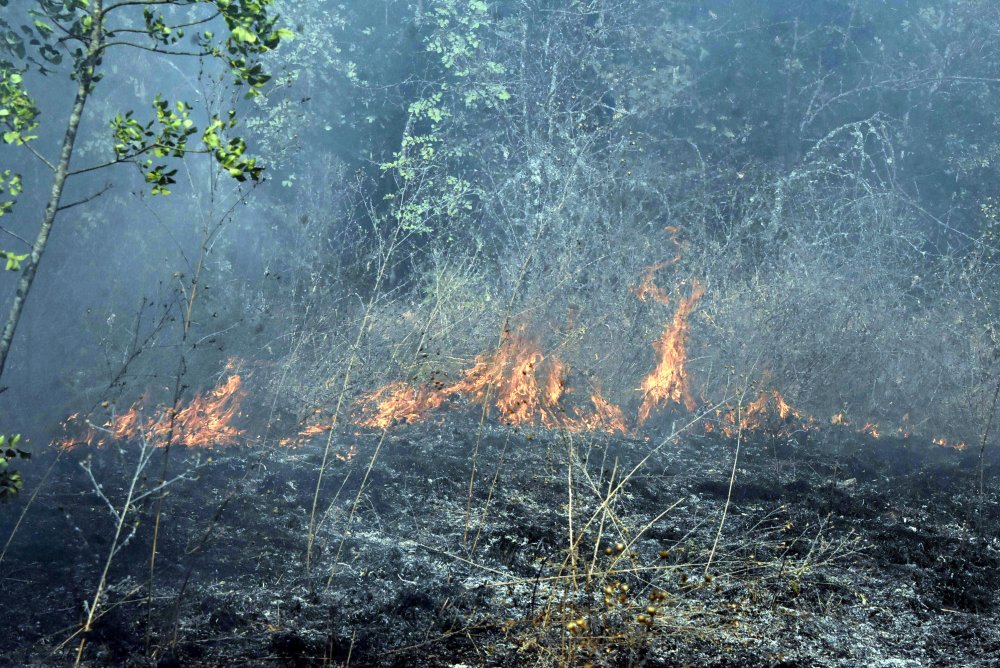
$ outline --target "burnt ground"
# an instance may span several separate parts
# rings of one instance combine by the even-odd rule
[[[985,496],[975,493],[977,453],[936,447],[921,439],[873,439],[839,427],[788,437],[748,434],[742,444],[726,520],[719,533],[737,441],[686,434],[674,440],[648,440],[490,427],[480,432],[475,421],[453,415],[442,421],[392,429],[381,444],[378,432],[350,436],[358,454],[349,462],[332,459],[319,504],[322,517],[309,570],[304,565],[311,500],[325,438],[297,449],[252,448],[201,453],[215,458],[194,480],[177,482],[163,502],[154,587],[148,587],[153,504],[143,503],[133,537],[112,562],[108,597],[86,647],[84,665],[185,666],[560,666],[1000,666],[1000,494],[995,457],[987,468]],[[0,594],[4,608],[0,667],[72,664],[77,629],[108,552],[114,528],[110,512],[78,464],[91,456],[94,475],[111,501],[120,501],[130,452],[73,450],[60,458],[20,527],[0,568]],[[0,508],[0,537],[5,541],[29,495]],[[172,475],[191,465],[191,455],[173,453]],[[51,462],[42,457],[30,463],[34,484]],[[379,450],[360,497],[358,491],[375,449]],[[470,503],[468,489],[473,459],[478,471]],[[147,478],[160,476],[156,461]]]

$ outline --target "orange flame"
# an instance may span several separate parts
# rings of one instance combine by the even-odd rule
[[[690,296],[680,302],[672,320],[666,325],[663,335],[653,344],[659,358],[655,369],[643,379],[640,389],[643,393],[643,400],[639,410],[638,419],[639,424],[645,423],[655,408],[667,403],[683,404],[688,410],[693,410],[696,405],[687,385],[687,375],[685,367],[687,361],[686,342],[689,328],[687,320],[695,304],[703,294],[703,290],[699,283],[694,281]]]
[[[873,422],[869,421],[861,428],[860,432],[869,436],[876,439],[880,438],[881,433],[878,424]]]
[[[402,382],[396,382],[385,386],[363,397],[362,404],[366,408],[365,413],[356,423],[361,426],[385,429],[395,422],[404,421],[411,424],[423,420],[430,411],[439,407],[445,399],[440,393],[431,391],[425,387],[412,388]],[[311,428],[313,434],[329,430],[331,425],[315,425]],[[309,436],[304,430],[300,435]]]
[[[308,442],[312,437],[329,432],[335,426],[335,421],[332,416],[324,417],[325,411],[321,408],[315,408],[309,417],[305,420],[300,429],[295,436],[290,436],[279,439],[278,442],[279,447],[287,447],[292,448],[300,446]]]
[[[561,361],[556,358],[552,358],[545,386],[545,404],[552,407],[556,407],[567,390],[566,383],[567,368]]]
[[[946,447],[954,449],[960,451],[965,450],[968,446],[963,442],[957,442],[949,441],[944,438],[933,438],[932,441],[933,444],[941,447]]]
[[[165,447],[169,441],[188,447],[215,447],[235,444],[244,432],[233,425],[246,394],[239,374],[233,373],[221,384],[206,394],[197,394],[184,406],[174,411],[170,406],[161,406],[150,416],[144,418],[144,400],[137,401],[124,413],[113,416],[97,427],[88,422],[83,434],[75,437],[69,436],[56,444],[64,450],[79,445],[104,445],[107,437],[119,440],[143,439],[157,447]],[[69,430],[78,417],[74,415],[64,423],[64,429]]]
[[[658,262],[646,268],[641,277],[638,285],[628,288],[641,302],[651,300],[664,305],[669,304],[670,296],[668,292],[655,284],[655,277],[658,272],[678,262],[682,255],[682,245],[678,238],[679,230],[676,226],[669,226],[664,229],[670,236],[671,241],[677,249],[675,256],[671,259]]]
[[[777,389],[764,390],[754,400],[738,411],[734,409],[721,415],[718,427],[723,435],[730,437],[736,436],[738,430],[749,431],[766,431],[776,433],[789,433],[800,426],[806,426],[812,423],[812,418],[803,418],[802,414],[788,403]],[[715,430],[716,426],[706,421],[705,431],[712,434]]]
[[[651,300],[664,305],[669,304],[670,300],[670,296],[668,292],[655,284],[655,277],[656,273],[673,263],[673,261],[661,261],[645,269],[637,286],[630,287],[630,291],[641,301],[646,301]]]
[[[628,429],[624,415],[620,407],[605,400],[597,390],[590,397],[594,407],[593,411],[563,425],[567,430],[579,432],[594,431],[603,431],[609,433],[627,433]]]
[[[756,400],[747,405],[742,420],[742,429],[760,429],[771,426],[767,423],[774,421],[775,417],[784,427],[790,419],[801,417],[800,413],[789,405],[777,389],[761,392]]]
[[[344,462],[351,462],[358,453],[356,445],[352,444],[348,451],[343,453],[334,453],[334,455],[339,461]]]
[[[395,382],[359,399],[360,417],[355,420],[359,426],[384,429],[401,422],[414,423],[423,420],[433,411],[444,406],[450,397],[465,397],[478,404],[487,403],[498,411],[501,421],[511,425],[539,426],[577,431],[627,432],[627,428],[621,409],[607,401],[596,390],[591,397],[594,410],[586,412],[573,408],[574,417],[569,416],[561,405],[563,399],[573,391],[567,384],[568,366],[554,356],[546,358],[535,343],[521,334],[508,334],[495,352],[478,356],[471,367],[462,372],[462,379],[450,385],[440,384],[412,387],[402,382]]]
[[[510,424],[531,425],[540,421],[543,399],[555,393],[557,401],[562,392],[561,388],[556,394],[556,386],[562,381],[558,378],[561,371],[557,364],[549,373],[546,395],[542,393],[536,373],[544,358],[534,343],[518,334],[506,337],[498,349],[491,355],[479,355],[472,367],[463,372],[464,379],[442,390],[445,395],[467,395],[475,402],[493,401],[504,421]]]

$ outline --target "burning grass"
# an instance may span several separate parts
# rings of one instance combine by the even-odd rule
[[[668,404],[681,404],[689,411],[694,410],[696,403],[690,390],[686,367],[687,361],[686,345],[689,332],[688,318],[693,308],[703,294],[703,287],[695,280],[688,298],[681,300],[672,320],[667,324],[661,337],[653,344],[657,354],[657,363],[653,371],[643,379],[640,387],[643,397],[638,414],[638,425],[646,422],[656,408]]]
[[[655,356],[652,369],[641,379],[636,416],[631,420],[624,409],[601,394],[601,381],[578,373],[556,353],[545,352],[538,340],[523,329],[505,331],[496,349],[479,355],[450,382],[439,379],[418,385],[397,380],[361,395],[355,403],[351,422],[358,427],[386,430],[400,424],[417,424],[443,411],[466,405],[482,407],[484,416],[505,425],[531,427],[579,433],[631,434],[640,432],[651,417],[662,410],[694,411],[699,402],[689,368],[688,344],[691,333],[690,318],[705,292],[701,283],[693,279],[688,296],[673,300],[653,282],[656,274],[679,260],[681,247],[675,230],[668,230],[679,253],[673,258],[648,267],[634,292],[639,299],[678,304],[653,345]],[[160,447],[170,442],[189,447],[229,446],[246,439],[244,430],[234,424],[247,393],[232,361],[226,378],[215,388],[175,407],[161,405],[147,411],[147,398],[139,399],[126,411],[97,422],[73,414],[63,425],[68,435],[57,444],[63,449],[81,445],[101,446],[112,440],[144,439]],[[776,387],[770,387],[741,407],[726,402],[705,416],[701,430],[733,438],[740,430],[788,436],[797,431],[815,428],[818,420],[794,408]],[[296,435],[280,438],[277,445],[294,447],[333,430],[337,419],[317,408]],[[906,437],[913,433],[908,423],[896,430],[885,430],[871,420],[856,430],[876,440],[886,432]],[[934,438],[935,445],[959,449],[966,447],[962,441]],[[845,412],[836,413],[830,420],[832,426],[851,427]],[[587,390],[577,392],[581,379]]]
[[[568,381],[571,369],[555,355],[545,356],[534,341],[522,334],[508,332],[495,352],[479,355],[471,366],[461,372],[461,379],[451,384],[423,385],[414,387],[402,382],[394,382],[362,397],[358,404],[357,424],[364,427],[385,429],[395,424],[406,423],[411,424],[427,419],[436,410],[465,401],[473,405],[484,406],[505,425],[534,426],[572,431],[598,431],[610,433],[626,433],[628,429],[622,409],[605,399],[595,386],[590,393],[591,408],[565,405],[573,390]]]
[[[67,449],[82,445],[102,447],[111,440],[121,441],[142,439],[160,448],[172,443],[192,448],[205,448],[236,445],[246,433],[234,424],[247,393],[240,374],[236,373],[234,363],[227,365],[228,377],[213,389],[205,393],[198,393],[189,401],[176,407],[161,404],[151,411],[146,410],[147,398],[140,398],[123,413],[113,414],[103,422],[96,424],[89,419],[81,420],[79,414],[71,415],[62,425],[68,435],[57,443],[60,448]],[[104,404],[108,408],[112,408],[112,404]]]

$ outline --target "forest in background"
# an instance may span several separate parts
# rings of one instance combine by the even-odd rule
[[[178,334],[160,322],[184,298],[205,233],[211,236],[192,336],[204,342],[190,351],[186,385],[203,386],[234,356],[263,367],[257,376],[289,411],[302,412],[330,401],[324,391],[351,355],[364,353],[351,389],[369,391],[387,380],[454,372],[494,344],[503,327],[520,328],[622,404],[638,404],[637,384],[652,363],[651,343],[696,282],[703,294],[690,318],[688,373],[697,381],[699,401],[716,402],[733,379],[753,378],[811,414],[918,426],[968,440],[980,432],[996,375],[995,183],[998,9],[988,2],[643,3],[637,2],[458,2],[273,5],[295,37],[264,59],[272,78],[260,96],[243,102],[211,63],[147,54],[110,62],[80,131],[79,156],[99,159],[109,154],[108,116],[129,108],[142,118],[151,96],[202,100],[208,114],[238,106],[249,149],[267,167],[262,184],[249,189],[216,173],[209,160],[181,162],[172,196],[152,196],[126,165],[67,186],[81,196],[112,186],[100,198],[59,220],[9,368],[5,430],[46,433],[53,418],[105,400],[169,389]],[[43,166],[8,147],[27,186],[6,226],[29,240],[48,191]],[[71,87],[29,85],[42,111],[38,145],[55,150]],[[29,83],[59,82],[55,66],[45,80],[29,70]],[[661,291],[636,296],[644,279]],[[370,321],[354,346],[365,313]]]

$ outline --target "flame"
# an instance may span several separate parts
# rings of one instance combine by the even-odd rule
[[[812,418],[805,417],[788,403],[777,389],[763,390],[756,398],[738,411],[734,409],[724,413],[719,412],[718,426],[709,422],[705,423],[705,433],[712,433],[718,428],[724,436],[733,437],[740,431],[763,431],[788,434],[801,426],[805,427],[813,423]]]
[[[431,410],[439,408],[445,399],[442,395],[423,386],[416,388],[411,387],[402,382],[393,382],[363,397],[361,403],[366,408],[365,413],[356,423],[361,426],[384,429],[396,422],[404,421],[411,424],[423,420]],[[329,430],[333,425],[314,425],[299,433],[303,436],[309,436]]]
[[[757,399],[747,405],[743,415],[741,427],[745,429],[760,429],[770,426],[776,417],[783,427],[791,419],[800,418],[801,414],[789,405],[777,389],[771,389],[760,394]]]
[[[689,329],[687,319],[695,304],[703,294],[703,290],[698,282],[694,281],[690,296],[680,302],[672,320],[666,325],[663,335],[653,344],[659,358],[655,369],[643,379],[640,389],[643,393],[643,400],[639,410],[638,419],[639,424],[645,423],[655,408],[667,403],[681,403],[689,410],[693,410],[696,404],[688,388],[685,365],[687,361],[686,348],[686,341]]]
[[[673,263],[673,261],[661,261],[650,266],[645,269],[637,286],[630,287],[630,291],[641,301],[645,301],[652,300],[658,303],[666,305],[670,303],[670,296],[668,292],[655,284],[655,274]]]
[[[286,437],[279,439],[278,443],[279,447],[286,447],[293,448],[306,444],[312,437],[329,432],[333,427],[335,422],[331,416],[330,422],[308,422],[299,430],[295,436]],[[323,414],[322,409],[316,409],[311,417],[314,420],[320,420],[319,416]]]
[[[682,256],[682,243],[678,240],[679,229],[674,226],[669,226],[664,229],[670,236],[670,240],[676,248],[676,253],[673,258],[655,263],[645,269],[638,284],[629,288],[632,293],[641,301],[653,300],[658,303],[665,305],[670,303],[670,296],[667,291],[657,286],[655,282],[655,277],[658,272],[678,262]]]
[[[830,424],[836,426],[846,426],[849,424],[847,420],[846,414],[842,411],[834,415],[830,419]]]
[[[553,358],[550,365],[549,371],[545,385],[545,402],[548,406],[553,407],[557,406],[567,389],[566,383],[567,369],[564,363],[556,358]]]
[[[578,432],[583,431],[628,432],[621,409],[603,398],[596,389],[591,395],[592,410],[585,411],[573,406],[571,417],[561,403],[572,391],[567,382],[569,367],[555,356],[546,357],[534,341],[520,333],[507,333],[498,349],[492,353],[477,356],[472,366],[462,372],[461,379],[450,385],[438,383],[413,387],[403,382],[394,382],[359,399],[359,416],[355,422],[360,426],[384,429],[401,422],[412,423],[419,422],[454,398],[466,398],[473,403],[486,404],[497,411],[501,420],[508,425],[539,426]]]
[[[111,417],[103,423],[96,426],[88,420],[84,432],[78,436],[68,436],[57,443],[58,447],[65,449],[81,445],[102,446],[111,438],[117,440],[143,439],[157,447],[164,447],[170,442],[189,447],[215,447],[235,444],[244,433],[232,424],[246,395],[240,374],[232,373],[224,382],[206,394],[197,393],[187,404],[174,411],[170,406],[161,406],[147,416],[144,408],[145,398],[138,400],[125,412]],[[74,414],[63,424],[66,431],[72,431],[79,416]],[[232,361],[228,367],[232,371]]]
[[[583,415],[565,427],[571,431],[602,431],[610,433],[628,433],[628,428],[624,415],[620,407],[607,401],[601,395],[596,389],[590,398],[594,408],[591,413]]]
[[[552,398],[558,401],[562,394],[559,364],[552,366],[544,395],[537,377],[538,368],[545,359],[534,343],[520,334],[506,336],[494,354],[478,356],[473,366],[462,373],[464,379],[442,390],[445,395],[466,395],[476,403],[493,402],[505,423],[516,425],[532,425],[541,421],[543,403]]]
[[[497,389],[497,407],[503,419],[512,424],[531,424],[539,411],[539,400],[541,393],[536,375],[536,369],[544,358],[540,353],[532,351],[524,351],[516,357],[511,372],[502,378],[501,383]]]
[[[861,428],[860,432],[869,436],[876,439],[880,438],[881,432],[879,427],[876,423],[869,421]]]
[[[949,441],[944,438],[932,438],[932,443],[937,446],[951,448],[960,451],[964,450],[968,447],[964,442],[960,442]]]
[[[339,461],[344,462],[349,462],[354,459],[358,452],[356,445],[352,444],[350,448],[347,452],[341,453],[334,453],[334,455]]]

